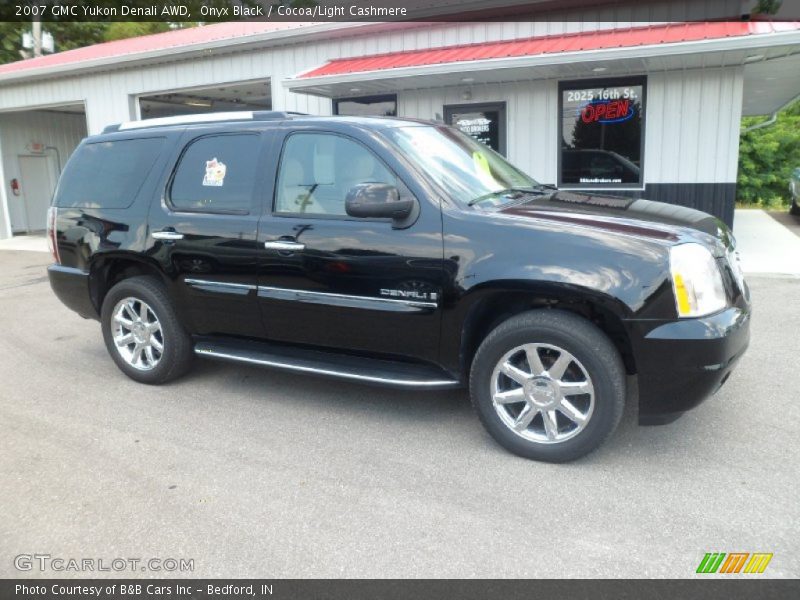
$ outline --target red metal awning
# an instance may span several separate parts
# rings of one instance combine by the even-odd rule
[[[389,53],[333,60],[317,68],[299,75],[298,79],[403,68],[472,61],[619,48],[690,42],[800,30],[800,22],[743,21],[739,22],[699,22],[637,27],[556,35],[400,52]]]

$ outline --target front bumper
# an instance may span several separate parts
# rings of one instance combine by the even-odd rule
[[[670,422],[714,393],[724,384],[739,358],[744,354],[749,342],[750,308],[733,307],[706,317],[653,324],[652,320],[629,322],[639,384],[639,420],[643,425]]]
[[[91,300],[89,281],[89,274],[79,269],[55,264],[48,267],[48,272],[51,288],[64,305],[85,318],[98,319],[98,314]]]

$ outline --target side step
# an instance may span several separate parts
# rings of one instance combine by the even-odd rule
[[[216,338],[200,338],[195,342],[194,353],[202,357],[240,362],[273,368],[384,386],[419,389],[442,389],[462,387],[459,381],[435,366],[376,359],[316,350],[312,350],[269,343]]]

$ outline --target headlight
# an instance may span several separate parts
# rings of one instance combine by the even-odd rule
[[[727,301],[720,271],[712,254],[705,246],[695,243],[687,243],[670,248],[670,264],[673,288],[677,310],[679,317],[697,317],[707,315],[719,311],[726,307]]]

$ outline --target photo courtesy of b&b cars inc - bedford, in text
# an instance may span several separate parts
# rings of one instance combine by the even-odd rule
[[[796,361],[800,320],[800,0],[0,0],[0,600],[342,600],[793,599],[800,596],[800,378]]]

